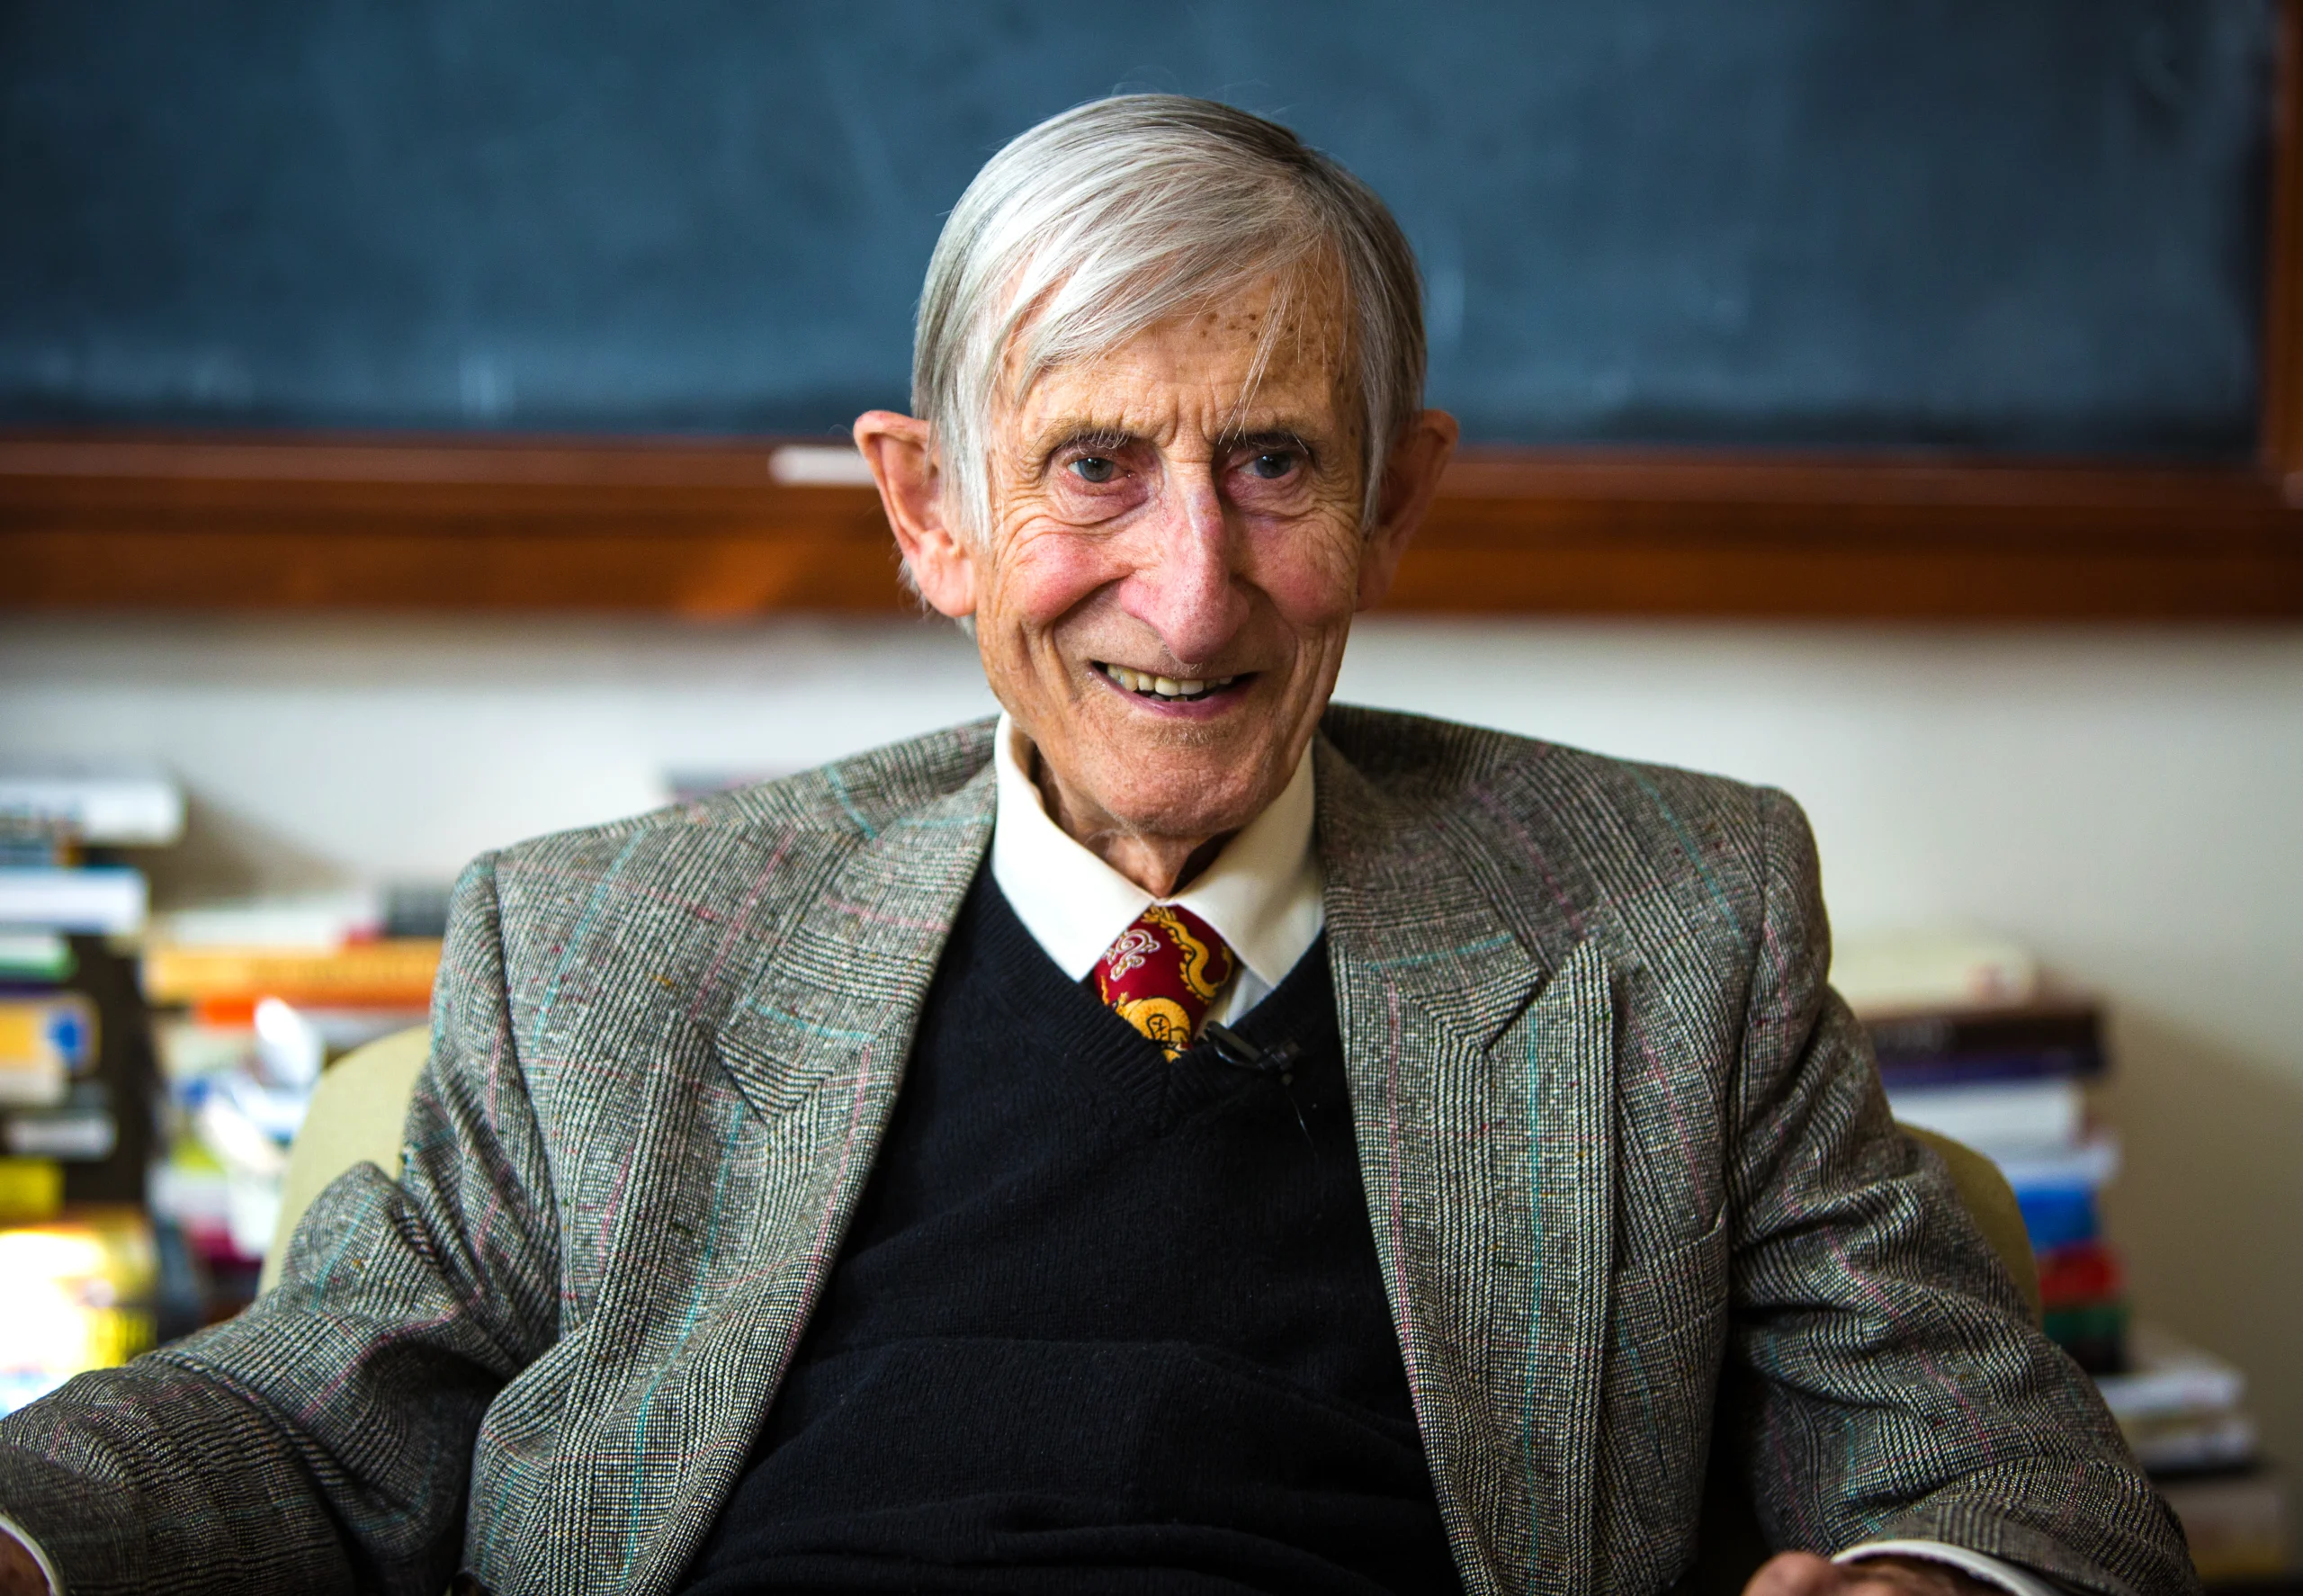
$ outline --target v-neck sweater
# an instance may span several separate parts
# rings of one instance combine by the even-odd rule
[[[985,872],[971,892],[939,967],[874,1170],[811,1321],[738,1484],[688,1574],[690,1592],[1349,1592],[1456,1591],[1378,1266],[1358,1162],[1323,938],[1235,1028],[1257,1048],[1297,1047],[1286,1071],[1229,1063],[1206,1041],[1172,1062],[1051,963]]]

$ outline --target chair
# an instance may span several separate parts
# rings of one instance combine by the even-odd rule
[[[395,1179],[400,1171],[403,1129],[415,1083],[428,1056],[429,1031],[419,1026],[386,1036],[353,1051],[323,1072],[291,1149],[283,1179],[280,1217],[261,1269],[260,1290],[268,1290],[276,1283],[293,1230],[310,1204],[336,1177],[361,1161],[372,1162]]]
[[[1962,1205],[2021,1295],[2034,1327],[2042,1323],[2043,1311],[2037,1266],[2015,1194],[1995,1164],[1962,1143],[1937,1133],[1907,1125],[1900,1126],[1911,1140],[1935,1152],[1943,1161]]]

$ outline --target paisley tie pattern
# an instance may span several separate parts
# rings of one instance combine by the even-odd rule
[[[1237,964],[1228,946],[1203,919],[1180,906],[1152,904],[1104,953],[1093,975],[1102,1000],[1173,1059],[1189,1048],[1214,1000],[1232,977]]]

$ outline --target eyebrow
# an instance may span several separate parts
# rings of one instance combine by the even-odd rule
[[[1311,445],[1300,433],[1285,427],[1277,427],[1249,431],[1227,431],[1214,440],[1219,445],[1231,448],[1289,446],[1309,452]]]
[[[1149,442],[1146,435],[1124,427],[1107,425],[1078,424],[1053,434],[1038,453],[1044,465],[1068,450],[1115,451]],[[1315,465],[1322,458],[1320,452],[1302,433],[1284,426],[1248,430],[1227,430],[1212,440],[1219,451],[1288,448],[1298,452]]]
[[[1223,433],[1215,441],[1218,447],[1226,450],[1243,450],[1291,449],[1302,454],[1308,462],[1317,466],[1321,457],[1318,450],[1300,433],[1283,427]]]
[[[1144,442],[1143,436],[1119,427],[1106,426],[1078,426],[1062,433],[1049,444],[1045,452],[1050,456],[1068,448],[1116,449]]]

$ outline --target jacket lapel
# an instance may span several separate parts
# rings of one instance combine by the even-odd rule
[[[901,817],[855,849],[806,909],[750,993],[729,1009],[714,1041],[721,1063],[764,1120],[775,1126],[795,1111],[854,1088],[859,1072],[892,1086],[944,944],[989,846],[995,799],[990,764],[968,784],[933,805]],[[897,1044],[898,1057],[885,1057],[889,1042]]]
[[[1318,745],[1319,828],[1330,950],[1371,1220],[1437,1494],[1468,1590],[1579,1592],[1591,1589],[1593,1475],[1609,1304],[1614,1203],[1614,1013],[1609,971],[1597,943],[1580,942],[1547,972],[1528,947],[1565,943],[1523,934],[1481,883],[1505,878],[1476,833],[1430,805],[1411,805],[1375,788],[1323,739]]]
[[[674,1475],[634,1493],[627,1471],[616,1500],[632,1502],[622,1557],[592,1564],[614,1589],[668,1589],[718,1514],[817,1301],[879,1147],[935,966],[988,846],[994,803],[990,766],[954,794],[871,834],[838,868],[709,1039],[718,1067],[744,1099],[739,1131],[727,1136],[709,1213],[687,1243],[698,1251],[690,1323],[655,1385],[611,1423],[632,1431],[627,1446],[601,1446],[603,1464]],[[647,1445],[654,1414],[685,1413],[660,1446]],[[614,1481],[595,1476],[592,1494],[616,1488]]]

